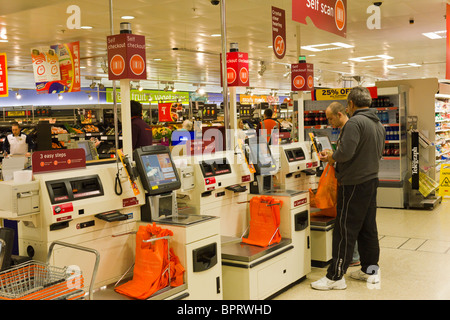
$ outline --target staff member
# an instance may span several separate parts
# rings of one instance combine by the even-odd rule
[[[31,137],[21,132],[20,126],[18,122],[13,122],[11,125],[12,134],[9,134],[6,138],[3,144],[3,150],[4,156],[11,155],[24,155],[29,157],[34,146]]]
[[[272,136],[274,129],[278,129],[279,132],[280,127],[279,123],[276,120],[272,119],[273,112],[271,109],[267,108],[264,112],[264,120],[258,124],[257,131],[258,132],[260,137],[266,136],[268,144],[272,140],[273,143],[276,138],[275,136]]]
[[[131,111],[132,135],[132,149],[134,150],[140,147],[152,145],[152,129],[142,118],[142,104],[136,101],[132,100],[130,101]]]

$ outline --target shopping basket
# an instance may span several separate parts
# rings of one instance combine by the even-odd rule
[[[31,260],[4,271],[0,272],[0,299],[11,300],[70,300],[83,299],[85,295],[84,286],[84,279],[81,271],[74,270],[67,267],[59,267],[51,266],[47,263]],[[92,299],[92,290],[99,261],[99,255],[96,250],[62,242],[56,241],[50,245],[47,261],[49,261],[54,245],[57,244],[81,250],[88,251],[95,253],[97,257],[91,281],[89,297]]]

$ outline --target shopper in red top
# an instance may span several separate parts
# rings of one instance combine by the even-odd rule
[[[132,133],[132,146],[133,150],[143,146],[147,146],[152,145],[152,129],[142,118],[142,104],[136,101],[132,100],[130,101],[131,107],[131,111]]]
[[[272,118],[273,113],[271,109],[267,108],[264,112],[264,120],[258,124],[257,131],[258,132],[260,137],[266,136],[268,142],[277,144],[277,135],[273,133],[277,133],[279,132],[280,126],[278,122]],[[274,131],[274,129],[279,129],[277,130]]]

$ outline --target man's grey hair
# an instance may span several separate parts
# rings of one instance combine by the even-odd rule
[[[357,86],[352,89],[349,94],[347,98],[347,102],[351,101],[353,102],[355,107],[357,108],[370,107],[372,102],[372,99],[370,93],[368,89],[360,86]]]

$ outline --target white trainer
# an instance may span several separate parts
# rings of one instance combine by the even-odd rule
[[[311,283],[311,287],[314,289],[319,290],[331,290],[333,289],[342,290],[347,288],[347,286],[344,278],[335,281],[328,279],[326,276],[316,281]]]
[[[350,274],[350,277],[354,279],[359,280],[365,281],[372,284],[375,284],[380,282],[380,271],[378,268],[377,274],[371,275],[365,273],[361,270],[355,271]]]

